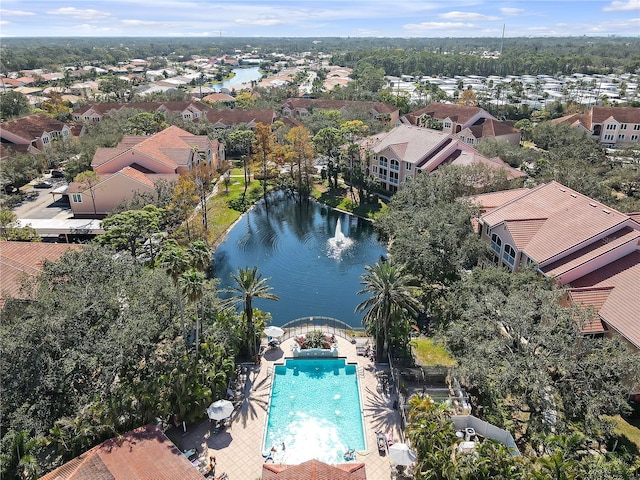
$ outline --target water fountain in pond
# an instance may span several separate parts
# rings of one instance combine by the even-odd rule
[[[336,227],[334,236],[328,240],[329,246],[329,256],[333,258],[340,258],[343,251],[352,245],[353,240],[343,234],[341,227],[341,221],[339,217],[336,223]]]

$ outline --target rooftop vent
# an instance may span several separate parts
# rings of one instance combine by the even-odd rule
[[[606,214],[610,214],[610,211],[605,209],[602,209],[602,211]]]
[[[574,198],[577,198],[577,195],[572,193],[569,195]]]
[[[558,189],[562,192],[566,192],[566,189],[562,188],[560,188]]]
[[[592,207],[595,207],[598,206],[594,203],[590,203],[588,204]]]

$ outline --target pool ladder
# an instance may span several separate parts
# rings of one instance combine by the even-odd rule
[[[358,375],[360,378],[364,378],[364,368],[363,366],[359,366],[357,367]]]

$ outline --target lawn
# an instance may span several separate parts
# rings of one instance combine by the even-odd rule
[[[432,339],[424,337],[418,337],[420,338],[415,338],[410,342],[413,348],[413,352],[417,363],[424,366],[430,365],[447,366],[455,366],[455,361],[448,353],[442,344],[436,343]]]
[[[631,450],[635,449],[634,454],[637,455],[640,453],[640,428],[636,425],[618,415],[611,417],[606,417],[614,421],[615,425],[614,433],[621,437],[621,443],[624,444]],[[638,424],[637,418],[634,423]]]

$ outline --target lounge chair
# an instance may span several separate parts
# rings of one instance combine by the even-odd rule
[[[377,432],[376,439],[377,445],[379,452],[380,455],[386,455],[387,449],[387,440],[385,436],[381,433]]]

